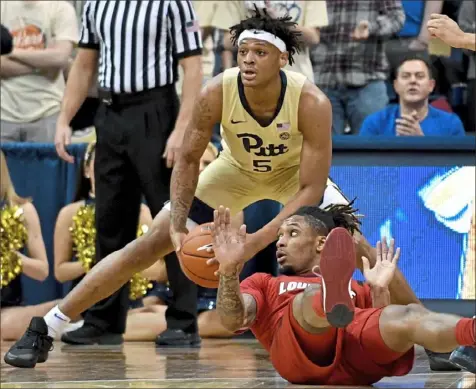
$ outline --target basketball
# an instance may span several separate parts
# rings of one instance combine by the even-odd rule
[[[207,252],[207,249],[212,246],[212,239],[210,227],[211,223],[207,223],[198,226],[189,233],[184,240],[180,254],[180,262],[182,270],[187,277],[197,285],[208,288],[218,288],[218,277],[214,275],[214,272],[218,270],[218,264],[211,266],[207,265],[207,260],[214,257],[214,254]]]

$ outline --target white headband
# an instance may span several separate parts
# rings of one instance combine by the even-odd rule
[[[238,45],[240,45],[244,39],[255,39],[265,41],[273,45],[278,48],[282,52],[286,52],[286,45],[283,40],[276,36],[268,32],[260,30],[244,30],[240,35],[238,39]]]

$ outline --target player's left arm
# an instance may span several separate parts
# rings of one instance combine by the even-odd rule
[[[301,92],[298,115],[298,127],[303,136],[300,164],[300,189],[288,202],[277,216],[269,223],[256,233],[260,236],[257,243],[260,247],[258,251],[265,248],[276,239],[277,232],[283,221],[303,206],[316,205],[323,197],[330,169],[332,156],[332,108],[329,100],[321,90],[307,80]]]
[[[391,304],[391,299],[389,289],[387,288],[371,287],[370,290],[370,295],[373,309],[374,308],[382,308],[387,306]]]
[[[362,283],[360,281],[358,287],[354,289],[356,294],[355,301],[355,306],[362,309],[371,308],[382,308],[391,304],[390,292],[389,292],[388,288],[383,287],[370,286],[368,282]]]

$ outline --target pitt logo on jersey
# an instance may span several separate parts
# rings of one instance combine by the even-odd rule
[[[287,146],[283,144],[276,145],[270,144],[263,146],[264,143],[261,137],[255,134],[247,133],[241,133],[236,136],[242,140],[243,146],[248,153],[252,153],[257,156],[261,156],[272,157],[284,154],[288,152],[289,150]]]
[[[244,147],[245,151],[256,156],[261,157],[275,157],[287,153],[290,149],[284,144],[280,144],[276,145],[271,143],[265,146],[263,140],[260,136],[250,133],[240,133],[235,135],[242,141],[243,149]],[[265,160],[253,160],[253,170],[257,172],[268,172],[272,170],[271,166],[271,162],[270,158]]]

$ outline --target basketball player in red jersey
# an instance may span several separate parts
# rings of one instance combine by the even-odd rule
[[[347,385],[370,385],[387,376],[399,376],[407,374],[413,366],[415,343],[436,352],[449,352],[459,345],[471,346],[475,344],[475,319],[462,318],[453,315],[434,313],[417,304],[404,305],[390,305],[388,286],[394,275],[400,250],[394,251],[394,240],[388,248],[385,240],[377,245],[377,261],[371,269],[368,260],[364,258],[365,283],[360,284],[351,278],[355,268],[354,243],[350,233],[358,229],[358,220],[352,215],[353,209],[347,205],[333,205],[325,210],[315,207],[303,207],[283,222],[278,232],[277,257],[283,275],[277,277],[256,273],[239,284],[239,274],[244,262],[246,226],[235,232],[231,229],[229,211],[221,207],[215,213],[212,231],[215,256],[219,262],[219,281],[217,309],[223,325],[230,331],[239,331],[249,328],[270,354],[271,361],[279,374],[285,379],[296,384]]]

